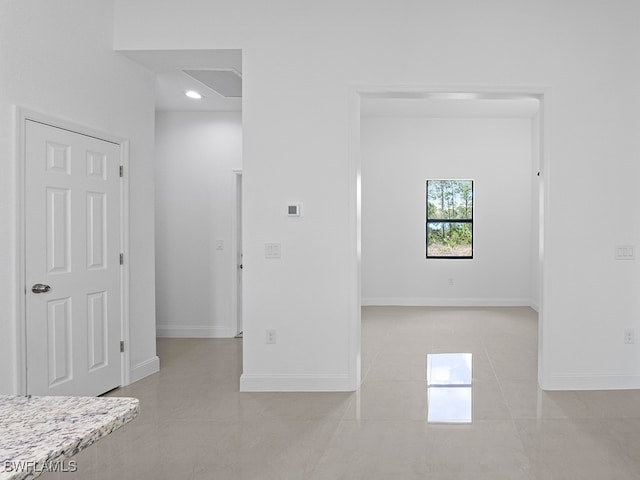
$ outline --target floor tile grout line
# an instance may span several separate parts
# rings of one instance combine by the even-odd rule
[[[509,413],[510,423],[517,437],[524,456],[526,457],[529,470],[532,471],[534,466],[533,466],[529,455],[521,432],[516,423],[512,408],[506,398],[501,380],[497,374],[492,356],[489,353],[484,337],[480,334],[480,339],[483,349],[491,367],[492,372],[495,378],[502,399]]]

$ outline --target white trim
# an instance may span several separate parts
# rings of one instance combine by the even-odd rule
[[[349,136],[348,140],[349,144],[348,180],[349,186],[349,232],[351,256],[349,260],[350,264],[348,302],[349,313],[348,332],[348,354],[347,363],[351,390],[357,390],[360,386],[362,378],[361,329],[361,298],[362,294],[361,281],[361,157],[360,119],[361,98],[357,88],[353,87],[349,89]]]
[[[461,98],[450,94],[470,94],[475,96],[468,98],[489,99],[521,99],[533,97],[541,97],[549,92],[549,86],[537,86],[517,85],[509,86],[479,85],[437,85],[377,84],[356,84],[351,87],[360,96],[372,98],[415,98],[420,99],[431,98],[452,99]]]
[[[30,120],[57,128],[66,130],[112,143],[121,145],[127,141],[127,139],[95,129],[79,123],[56,117],[23,107],[16,106],[16,113],[20,121]],[[19,123],[17,128],[22,128]]]
[[[232,322],[235,327],[235,334],[240,333],[241,329],[240,321],[238,319],[238,278],[239,274],[238,263],[239,258],[238,245],[238,228],[242,229],[242,225],[239,225],[238,216],[238,188],[239,182],[242,182],[242,178],[243,173],[241,169],[233,169],[233,185],[232,189],[233,193],[232,219],[231,234],[231,252],[233,269],[231,277],[231,314]],[[240,195],[242,195],[242,188],[240,188]],[[240,199],[240,208],[243,202]],[[241,215],[240,221],[243,219]]]
[[[157,373],[160,369],[160,361],[158,356],[155,356],[142,362],[137,364],[131,368],[130,379],[131,383],[135,382],[155,373]]]
[[[124,386],[131,384],[131,362],[130,320],[129,316],[130,312],[130,271],[129,267],[130,263],[129,232],[129,180],[130,176],[129,161],[130,144],[128,140],[124,140],[121,144],[121,165],[124,170],[124,174],[121,180],[120,188],[121,198],[121,252],[124,253],[124,262],[121,268],[121,338],[124,342],[125,346],[124,352],[121,355],[122,364],[121,385]]]
[[[531,300],[528,298],[437,298],[433,297],[409,298],[405,297],[389,298],[375,297],[377,298],[362,298],[362,306],[425,306],[450,307],[531,307]]]
[[[165,325],[156,325],[156,337],[175,338],[232,338],[236,335],[230,327],[193,325]]]
[[[352,384],[352,380],[349,375],[345,375],[281,374],[242,374],[240,381],[240,392],[324,392],[353,391]]]
[[[540,257],[538,310],[539,315],[538,328],[538,381],[541,386],[545,385],[548,374],[548,364],[544,350],[544,345],[550,343],[546,337],[551,331],[549,319],[553,317],[550,311],[550,303],[544,300],[551,297],[551,280],[552,276],[545,261],[548,242],[551,210],[550,205],[551,167],[551,119],[550,115],[552,102],[551,89],[547,88],[542,90],[538,117],[539,127],[539,143],[541,175],[542,180],[539,187],[542,191],[542,203],[539,213],[540,217],[539,234],[539,253]]]
[[[544,387],[540,386],[545,390],[613,390],[640,389],[640,376],[636,375],[603,374],[597,375],[564,374],[552,374],[547,378],[547,383]]]
[[[25,124],[28,113],[23,109],[14,105],[14,130],[15,136],[14,155],[16,170],[15,199],[16,210],[15,214],[16,222],[16,255],[15,259],[16,265],[16,348],[15,354],[16,380],[13,391],[20,395],[26,395],[27,383],[26,365],[27,361],[26,342],[26,313],[25,306],[26,302],[25,243],[25,175],[25,149],[26,131]]]
[[[26,327],[25,242],[25,215],[24,206],[25,184],[25,161],[26,121],[29,120],[55,127],[116,144],[120,146],[120,164],[127,170],[129,158],[129,143],[127,139],[98,130],[84,125],[19,106],[14,106],[15,146],[14,150],[16,170],[16,260],[17,272],[16,355],[17,380],[15,389],[18,394],[26,395]],[[125,340],[125,346],[130,346],[129,337],[129,273],[127,257],[129,244],[129,198],[127,173],[121,185],[121,251],[125,253],[125,264],[121,272],[121,339]],[[121,356],[121,385],[124,386],[130,383],[131,376],[129,347]]]

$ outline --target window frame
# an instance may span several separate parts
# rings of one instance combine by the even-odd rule
[[[472,260],[474,257],[474,243],[475,231],[474,227],[475,205],[475,181],[472,179],[461,179],[442,178],[438,179],[427,179],[425,183],[425,192],[426,196],[425,207],[425,251],[426,259],[459,259]],[[442,218],[429,218],[429,182],[443,182],[441,181],[464,182],[471,182],[471,218],[456,218],[452,219]],[[470,224],[471,228],[471,254],[467,256],[465,255],[429,255],[429,224],[443,224],[457,224],[461,223]]]

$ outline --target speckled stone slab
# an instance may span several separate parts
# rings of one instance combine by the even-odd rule
[[[139,401],[133,398],[61,397],[34,397],[0,396],[0,480],[16,480],[33,479],[44,473],[60,467],[61,462],[82,450],[135,418],[139,412]]]

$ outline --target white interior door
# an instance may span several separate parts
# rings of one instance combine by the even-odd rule
[[[98,395],[120,385],[121,375],[120,341],[121,337],[120,210],[120,145],[77,133],[27,120],[25,142],[25,240],[27,393],[35,395]]]

